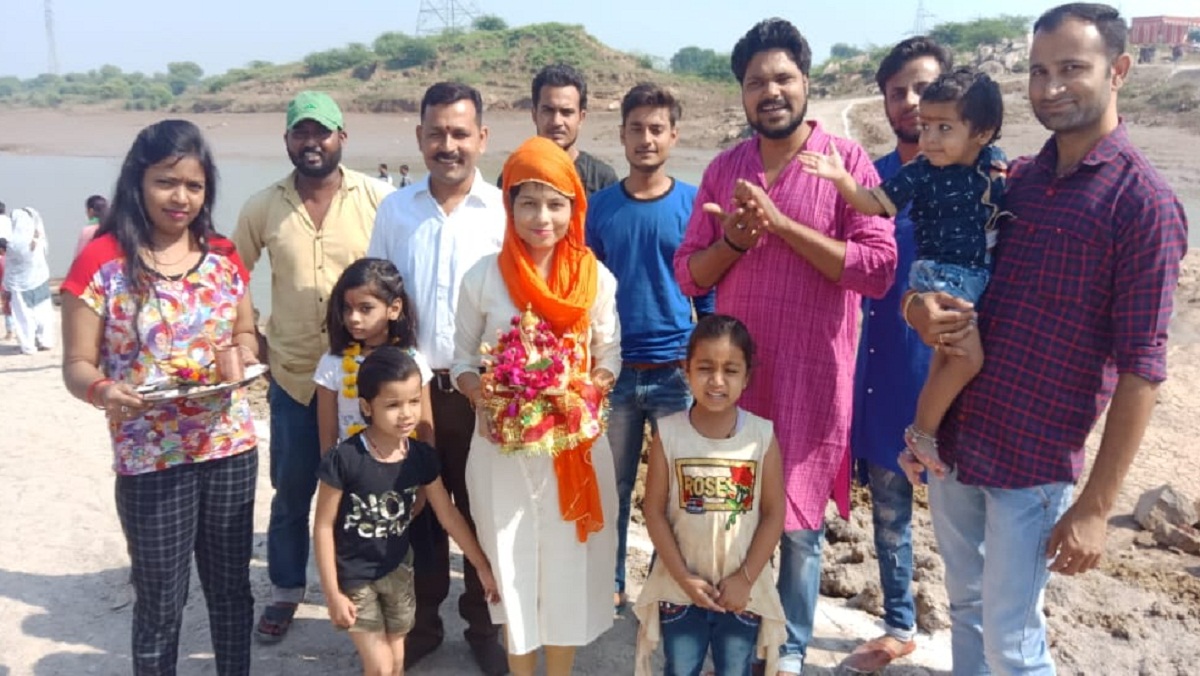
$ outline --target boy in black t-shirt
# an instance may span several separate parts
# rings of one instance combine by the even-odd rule
[[[356,388],[367,428],[326,453],[317,472],[320,481],[313,537],[318,567],[331,621],[339,628],[348,629],[361,658],[365,674],[403,673],[405,636],[414,624],[415,606],[408,528],[416,510],[427,500],[445,530],[459,544],[468,560],[474,565],[489,603],[500,599],[490,565],[464,517],[454,505],[439,477],[439,465],[435,449],[410,437],[421,416],[422,382],[419,367],[405,351],[392,345],[377,348],[362,364],[355,383],[346,383],[346,389]]]

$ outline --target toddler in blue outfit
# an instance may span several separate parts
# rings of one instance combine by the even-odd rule
[[[944,292],[975,304],[986,288],[990,275],[990,251],[995,242],[997,222],[1003,214],[1001,200],[1004,188],[1005,156],[993,143],[999,138],[1003,115],[1003,99],[998,85],[988,76],[965,68],[940,76],[921,93],[919,155],[880,187],[869,189],[855,183],[832,144],[828,155],[805,150],[799,157],[807,172],[832,181],[843,198],[862,214],[893,216],[910,203],[918,256],[909,273],[909,287],[916,292]],[[939,351],[932,360],[928,379],[919,397],[914,423],[906,429],[906,445],[921,458],[937,459],[936,434],[942,420],[958,394],[983,367],[983,351],[978,331],[973,331],[960,345],[966,355],[952,357]]]

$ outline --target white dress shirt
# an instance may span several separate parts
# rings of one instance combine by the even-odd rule
[[[469,194],[450,214],[445,214],[430,191],[429,176],[388,196],[379,206],[367,256],[391,260],[401,273],[406,291],[417,315],[417,346],[434,370],[450,368],[454,355],[455,312],[464,275],[478,260],[500,250],[505,232],[506,218],[501,190],[485,181],[477,169]]]
[[[1,226],[8,241],[8,245],[3,283],[4,288],[13,292],[34,290],[51,279],[47,259],[48,243],[44,224],[39,213],[31,208],[18,208],[12,213],[11,224]]]

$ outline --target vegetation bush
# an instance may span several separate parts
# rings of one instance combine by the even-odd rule
[[[500,17],[495,15],[483,15],[476,18],[472,24],[473,29],[479,31],[491,31],[491,32],[508,30],[508,26],[506,21]]]
[[[983,18],[967,22],[945,22],[934,27],[928,35],[942,44],[956,51],[974,51],[979,45],[1002,43],[1009,40],[1020,40],[1026,36],[1032,24],[1032,18],[1027,16],[1011,15],[1004,14],[994,18]]]
[[[384,61],[387,68],[397,70],[412,67],[426,66],[434,61],[437,56],[437,48],[431,39],[413,37],[397,32],[387,32],[377,37],[372,46],[375,55]]]
[[[929,35],[954,53],[974,53],[980,45],[1000,44],[1025,39],[1032,24],[1032,17],[1003,14],[997,17],[983,18],[965,22],[947,22],[939,24],[929,31]],[[870,45],[856,46],[845,43],[835,43],[830,49],[830,58],[815,68],[813,74],[814,80],[825,86],[834,86],[840,77],[855,74],[868,81],[873,79],[882,60],[891,49],[891,45],[885,46]],[[1028,69],[1028,63],[1018,63],[1014,68],[1015,73]]]
[[[673,73],[697,76],[705,80],[716,81],[731,81],[735,79],[730,68],[730,56],[726,54],[719,54],[711,49],[706,49],[693,46],[681,48],[670,60],[670,68]]]
[[[331,49],[309,54],[303,59],[306,75],[312,77],[351,69],[375,59],[375,54],[366,45],[359,43],[352,43],[341,49]]]

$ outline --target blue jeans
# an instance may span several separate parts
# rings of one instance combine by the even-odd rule
[[[657,419],[688,408],[691,403],[691,394],[682,368],[673,364],[651,369],[622,368],[619,378],[609,395],[610,409],[607,434],[612,450],[618,494],[617,534],[618,538],[615,574],[615,591],[625,592],[626,571],[625,566],[628,527],[631,510],[631,498],[637,475],[643,444],[644,425],[648,419],[655,432]]]
[[[972,268],[949,263],[940,263],[926,258],[914,262],[909,273],[909,284],[912,289],[921,292],[945,292],[976,304],[986,289],[990,279],[990,271],[985,268]]]
[[[316,397],[307,405],[298,402],[272,381],[267,392],[270,412],[270,477],[275,493],[272,499],[268,533],[268,573],[273,586],[273,602],[301,602],[304,596],[309,548],[309,514],[317,483],[316,473],[321,455],[318,437]]]
[[[884,618],[888,634],[902,641],[911,639],[915,630],[915,606],[912,593],[913,555],[911,526],[913,488],[904,475],[867,462],[868,486],[871,494],[874,538],[878,559],[881,587],[884,599]]]
[[[713,663],[716,674],[723,676],[749,676],[762,617],[752,613],[718,613],[692,605],[679,605],[661,602],[659,606],[660,623],[665,659],[664,676],[699,676],[711,645]]]
[[[778,670],[797,674],[801,673],[807,646],[812,637],[821,575],[821,554],[824,538],[824,526],[817,530],[803,530],[785,531],[780,543],[780,569],[777,585],[786,618],[787,640],[781,648]]]
[[[1005,489],[963,485],[953,472],[944,479],[930,478],[929,487],[930,508],[937,543],[945,564],[945,582],[950,606],[953,676],[1014,675],[1054,675],[1055,669],[1047,645],[1042,593],[1049,578],[1045,549],[1051,531],[1069,505],[1073,491],[1073,484],[1055,483],[1020,489]]]

